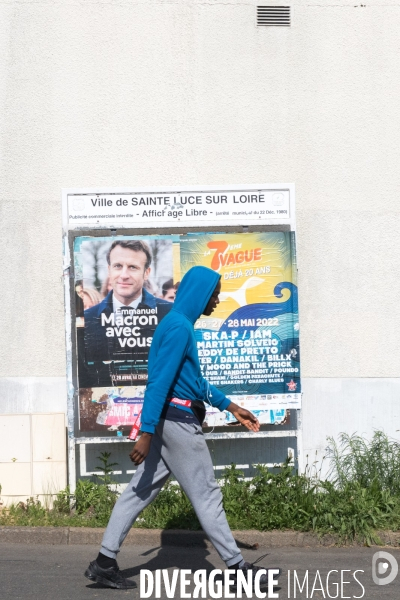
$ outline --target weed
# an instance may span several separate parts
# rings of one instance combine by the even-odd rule
[[[282,465],[272,471],[261,465],[256,467],[256,474],[251,481],[245,481],[242,472],[233,465],[226,469],[220,481],[224,506],[230,526],[235,529],[256,529],[262,531],[276,529],[292,529],[300,531],[313,531],[319,534],[338,534],[343,541],[358,539],[368,544],[380,542],[375,531],[382,529],[399,530],[400,523],[400,444],[390,439],[382,432],[376,432],[370,442],[359,436],[342,434],[337,445],[331,438],[328,452],[331,468],[330,478],[321,480],[321,468],[316,460],[307,467],[304,474],[297,473],[289,459]],[[30,499],[26,503],[4,509],[0,514],[0,525],[39,525],[106,526],[116,499],[116,493],[112,488],[112,469],[117,464],[109,462],[110,453],[104,452],[99,456],[101,474],[96,476],[97,481],[78,480],[75,494],[71,495],[68,487],[58,494],[52,510],[46,510],[37,499]],[[168,481],[157,497],[142,513],[135,526],[151,528],[201,529],[200,525],[189,499],[180,487]]]
[[[53,512],[59,516],[74,514],[75,520],[80,517],[82,522],[85,519],[94,520],[97,526],[106,526],[117,498],[117,492],[110,488],[115,484],[111,476],[114,468],[118,464],[109,462],[111,452],[102,452],[98,458],[100,460],[101,466],[94,467],[101,472],[96,477],[100,482],[96,482],[89,480],[78,480],[74,496],[70,492],[69,486],[58,493],[53,506]]]
[[[77,515],[85,515],[92,516],[98,521],[100,526],[106,526],[117,498],[117,493],[111,490],[108,485],[97,484],[89,480],[79,480],[77,484],[75,495],[75,507]]]
[[[327,438],[331,445],[328,449],[328,456],[331,462],[331,469],[329,477],[334,480],[338,487],[343,490],[349,482],[358,482],[362,487],[367,488],[374,485],[395,495],[400,495],[400,444],[394,440],[391,440],[383,431],[376,431],[369,442],[357,434],[349,435],[342,432],[339,436],[339,444],[332,438]]]
[[[72,497],[70,493],[70,489],[68,485],[65,489],[57,493],[56,498],[53,503],[53,511],[61,515],[69,515],[71,512],[71,503]]]
[[[111,455],[111,452],[103,452],[97,457],[99,461],[100,459],[101,464],[100,466],[96,466],[95,469],[100,471],[101,473],[97,475],[97,477],[103,485],[108,486],[115,483],[112,479],[113,467],[118,466],[118,463],[109,463],[108,461]]]

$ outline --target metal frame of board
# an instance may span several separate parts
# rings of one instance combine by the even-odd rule
[[[68,463],[68,480],[71,493],[76,490],[76,447],[80,446],[80,467],[81,475],[90,475],[86,470],[86,444],[101,444],[132,443],[127,437],[95,436],[78,435],[78,389],[76,352],[75,315],[71,309],[74,304],[74,267],[72,259],[74,238],[82,235],[95,236],[136,235],[175,234],[185,232],[232,233],[270,231],[295,231],[295,201],[293,184],[263,184],[261,185],[225,186],[187,186],[155,188],[69,189],[63,190],[62,196],[63,218],[63,270],[65,306],[67,379]],[[223,222],[214,215],[170,221],[166,219],[151,221],[138,219],[136,215],[122,215],[124,220],[120,220],[117,215],[110,219],[96,220],[95,216],[86,220],[69,214],[71,203],[75,198],[119,198],[149,194],[157,195],[168,194],[175,197],[187,193],[196,195],[213,194],[256,194],[283,195],[288,198],[289,211],[285,214],[268,216],[257,214],[251,217],[241,215],[236,217],[230,213],[230,218]],[[287,454],[300,471],[303,467],[302,452],[302,426],[301,409],[290,409],[290,415],[295,417],[290,428],[278,429],[274,426],[263,426],[258,433],[246,431],[233,431],[231,427],[222,427],[219,432],[204,433],[207,440],[223,440],[265,438],[288,438]],[[276,466],[271,463],[264,463],[270,467]],[[296,450],[292,447],[296,438]],[[175,201],[175,207],[180,203]]]

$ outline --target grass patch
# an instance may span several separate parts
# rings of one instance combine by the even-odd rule
[[[331,438],[327,457],[330,462],[331,471],[328,480],[321,480],[319,473],[308,467],[305,474],[297,474],[288,462],[273,471],[258,465],[256,476],[250,481],[243,481],[243,473],[233,465],[226,470],[221,480],[224,505],[230,526],[234,529],[253,529],[264,531],[275,529],[292,529],[300,531],[312,531],[322,535],[327,533],[338,534],[343,541],[360,540],[368,544],[379,543],[375,530],[383,529],[400,530],[400,445],[378,430],[369,442],[360,436],[341,434],[338,444]],[[113,463],[109,463],[110,453],[103,453],[100,457],[102,475],[97,476],[96,481],[79,480],[73,498],[67,489],[59,493],[52,509],[47,511],[35,498],[5,509],[0,513],[0,525],[37,525],[102,527],[106,525],[117,497],[111,475]],[[155,500],[140,515],[135,527],[197,530],[201,528],[190,502],[179,486],[168,481]]]

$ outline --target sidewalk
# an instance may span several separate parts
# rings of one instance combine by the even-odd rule
[[[0,543],[44,544],[59,545],[99,545],[102,539],[104,528],[50,527],[0,527]],[[327,535],[320,538],[315,534],[292,531],[274,531],[262,532],[250,530],[233,531],[234,536],[240,547],[250,549],[256,548],[305,547],[325,547],[341,545],[339,537]],[[145,529],[135,528],[130,531],[125,541],[124,545],[192,547],[198,546],[212,548],[203,531]],[[383,531],[379,533],[384,546],[400,548],[400,532]],[[355,543],[350,546],[364,545]]]

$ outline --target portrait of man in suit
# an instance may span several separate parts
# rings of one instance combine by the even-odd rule
[[[155,296],[145,288],[151,272],[152,257],[150,247],[144,240],[128,240],[114,240],[107,253],[108,279],[110,290],[105,298],[99,303],[84,311],[84,362],[80,361],[79,368],[80,387],[93,387],[118,383],[127,385],[146,379],[148,354],[155,328],[172,307],[172,303]],[[128,361],[124,366],[118,365],[116,370],[114,361]]]

